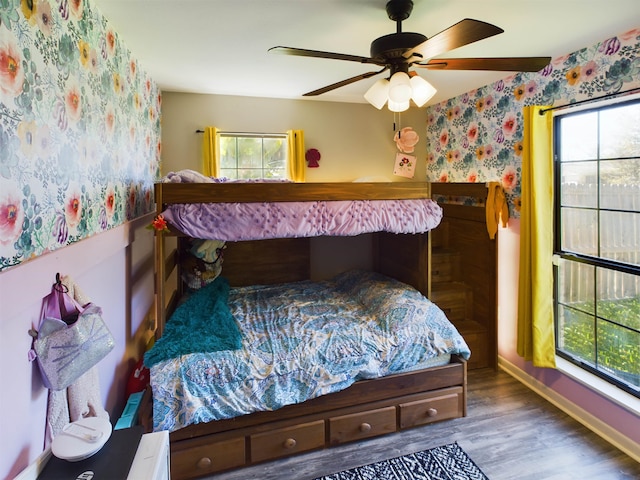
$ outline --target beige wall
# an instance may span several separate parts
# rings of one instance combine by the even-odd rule
[[[163,92],[162,117],[162,173],[186,168],[200,170],[201,146],[202,136],[194,132],[206,126],[215,126],[225,131],[265,133],[283,133],[290,129],[302,129],[305,133],[305,148],[317,148],[322,156],[319,168],[307,169],[307,182],[350,181],[367,176],[385,176],[391,181],[407,181],[407,178],[392,175],[397,150],[394,141],[394,114],[386,109],[379,111],[368,104],[353,104],[304,100],[294,100]],[[418,158],[414,180],[423,182],[426,177],[426,143],[424,137],[426,117],[424,110],[413,108],[401,114],[397,125],[404,127],[411,126],[421,137],[414,154]]]

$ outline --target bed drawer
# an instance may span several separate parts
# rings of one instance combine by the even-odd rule
[[[396,406],[391,406],[373,410],[369,410],[364,412],[335,417],[329,419],[330,443],[333,445],[352,441],[393,432],[396,431]]]
[[[451,389],[446,393],[433,397],[400,404],[400,428],[407,428],[415,426],[422,425],[438,421],[462,416],[463,412],[463,403],[462,388],[458,389]]]
[[[296,453],[323,447],[325,443],[325,432],[323,419],[312,422],[262,433],[256,434],[250,436],[251,450],[251,461],[253,463],[290,455]]]
[[[241,466],[245,464],[245,437],[233,439],[187,448],[183,450],[172,451],[171,456],[171,476],[178,479],[198,477],[210,473]]]

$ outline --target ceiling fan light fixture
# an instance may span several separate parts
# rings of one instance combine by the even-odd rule
[[[410,101],[412,94],[412,88],[408,74],[404,72],[396,72],[391,77],[389,81],[389,100],[401,104]]]
[[[388,109],[393,112],[403,112],[409,109],[410,105],[410,101],[408,100],[404,102],[394,102],[393,100],[389,99],[388,104]]]
[[[367,91],[364,96],[367,101],[376,108],[380,110],[384,105],[388,99],[389,83],[389,79],[383,78],[375,82]]]
[[[418,75],[415,75],[410,78],[410,82],[412,89],[412,93],[411,98],[418,107],[421,107],[436,94],[437,90],[426,80]]]

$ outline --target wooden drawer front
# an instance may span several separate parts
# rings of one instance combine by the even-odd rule
[[[461,417],[463,415],[462,392],[452,392],[451,394],[400,404],[400,428],[407,428],[430,423],[446,419]]]
[[[329,419],[330,443],[333,445],[388,433],[396,431],[396,406],[392,406],[374,410],[336,417]]]
[[[313,422],[263,433],[257,434],[251,436],[251,462],[257,462],[289,455],[296,453],[323,447],[325,443],[324,420],[318,420]]]
[[[182,450],[172,451],[171,456],[171,477],[177,479],[192,478],[219,471],[241,466],[245,464],[245,437],[238,438],[195,447]]]

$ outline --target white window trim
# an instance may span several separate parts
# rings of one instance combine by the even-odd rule
[[[596,392],[616,404],[634,414],[640,417],[640,399],[591,373],[561,357],[556,356],[556,366],[557,370],[563,373],[575,381]]]

